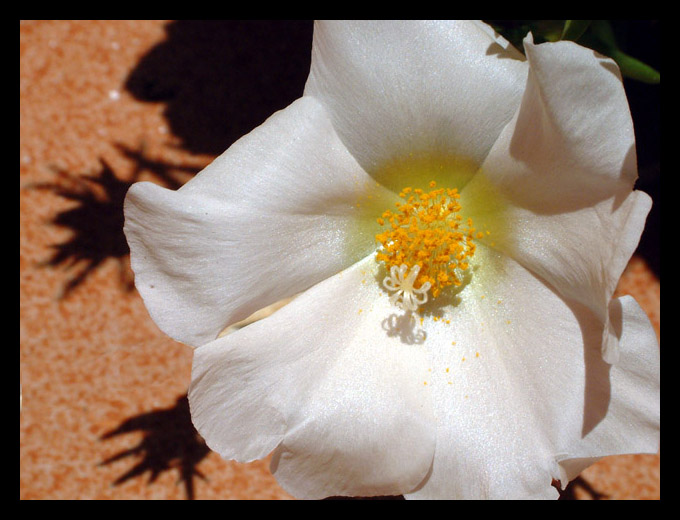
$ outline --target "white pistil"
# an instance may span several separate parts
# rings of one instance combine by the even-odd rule
[[[383,280],[383,286],[389,291],[394,293],[389,298],[391,303],[404,310],[409,311],[416,311],[419,306],[427,302],[428,298],[427,292],[431,286],[431,282],[425,282],[420,288],[416,289],[413,285],[417,277],[420,270],[420,266],[415,264],[407,275],[408,267],[405,263],[400,266],[391,266],[390,275]]]

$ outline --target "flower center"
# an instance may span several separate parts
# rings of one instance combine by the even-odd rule
[[[476,247],[474,238],[482,238],[484,233],[476,232],[471,218],[465,219],[460,215],[459,193],[457,189],[437,188],[435,181],[429,183],[430,191],[406,187],[398,195],[404,201],[396,203],[397,211],[386,210],[376,222],[387,229],[375,236],[380,245],[376,257],[376,261],[383,262],[389,274],[383,282],[384,287],[393,293],[390,299],[392,303],[405,310],[414,311],[428,299],[427,293],[429,289],[433,298],[437,298],[447,286],[460,286]]]

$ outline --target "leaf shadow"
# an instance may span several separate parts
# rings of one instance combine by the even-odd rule
[[[116,428],[99,437],[102,441],[128,433],[141,432],[144,436],[137,445],[117,453],[101,462],[98,466],[104,466],[130,458],[142,458],[136,464],[114,481],[113,485],[118,485],[149,472],[149,484],[153,483],[162,472],[176,470],[179,474],[178,483],[183,483],[187,499],[191,500],[195,498],[194,478],[198,477],[204,480],[207,478],[197,469],[198,464],[211,452],[192,424],[187,395],[182,395],[172,407],[140,414],[124,421]]]
[[[30,184],[24,189],[48,191],[64,199],[75,202],[75,206],[57,213],[51,221],[53,225],[68,229],[73,233],[69,240],[51,246],[54,251],[50,258],[38,264],[41,267],[62,267],[67,271],[75,271],[75,275],[71,277],[65,282],[58,299],[66,298],[75,289],[107,259],[112,258],[118,260],[121,276],[121,284],[128,292],[134,287],[126,263],[129,249],[122,231],[123,227],[122,203],[130,183],[120,180],[106,161],[100,158],[100,169],[93,175],[76,175],[57,167],[52,168],[55,174],[55,182]]]
[[[124,179],[118,176],[110,164],[103,158],[99,158],[99,167],[94,173],[84,174],[74,173],[56,166],[50,167],[55,176],[54,181],[29,184],[22,189],[46,191],[76,204],[59,212],[51,219],[50,224],[69,230],[72,235],[63,242],[51,245],[53,252],[49,258],[38,263],[38,267],[62,268],[69,276],[57,296],[60,300],[68,297],[108,259],[115,259],[119,265],[120,285],[127,292],[134,290],[133,277],[129,264],[129,247],[123,231],[124,218],[123,207],[126,194],[130,186],[139,179],[142,172],[149,172],[163,184],[173,190],[183,185],[177,174],[196,174],[200,168],[191,166],[170,164],[151,159],[146,155],[143,143],[137,150],[121,145],[115,145],[122,155],[133,161],[134,167],[132,173]]]
[[[590,483],[580,476],[578,476],[568,484],[564,490],[560,490],[558,486],[559,497],[558,500],[577,500],[581,499],[577,494],[577,490],[587,494],[588,498],[594,500],[600,500],[607,499],[609,496],[598,491],[590,485]]]

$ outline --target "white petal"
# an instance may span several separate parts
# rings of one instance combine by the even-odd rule
[[[443,313],[438,321],[427,318],[424,326],[427,336],[424,346],[431,351],[432,359],[430,387],[433,391],[438,428],[435,460],[430,477],[411,498],[487,499],[557,498],[557,492],[551,485],[552,479],[561,477],[555,455],[573,452],[583,436],[594,435],[602,427],[610,436],[608,398],[629,402],[629,423],[617,422],[622,434],[640,438],[648,435],[647,421],[654,403],[638,407],[641,401],[651,397],[647,387],[659,384],[642,368],[640,381],[630,380],[623,394],[614,380],[610,383],[610,367],[599,355],[599,321],[592,311],[577,302],[566,302],[545,283],[511,259],[481,246],[474,257],[479,266],[468,286],[457,295],[457,303]],[[604,444],[596,440],[576,455],[601,456],[610,454],[618,438]],[[617,447],[624,452],[635,444],[623,441]],[[645,340],[645,360],[655,347]]]
[[[518,106],[525,83],[526,65],[521,54],[512,48],[504,49],[489,28],[480,29],[481,22],[459,21],[382,21],[316,22],[314,34],[311,71],[304,94],[318,97],[330,109],[334,125],[346,146],[368,172],[398,190],[405,186],[406,179],[394,178],[395,171],[379,171],[388,162],[409,154],[448,158],[452,157],[471,162],[472,168],[465,174],[472,174]],[[419,173],[428,176],[434,172],[410,172],[410,178]]]
[[[427,373],[427,355],[422,345],[415,341],[414,322],[404,323],[387,301],[373,258],[369,258],[312,288],[271,316],[195,350],[193,377],[189,398],[194,423],[208,445],[224,457],[244,461],[263,457],[278,445],[273,461],[272,471],[283,487],[299,498],[319,498],[335,495],[401,494],[412,489],[426,476],[434,455],[435,430],[428,390],[424,383]]]
[[[366,222],[375,224],[376,211],[368,210],[371,203],[379,204],[384,193],[359,167],[339,141],[322,107],[313,98],[303,98],[270,118],[261,126],[237,142],[205,169],[176,192],[148,183],[136,183],[128,193],[125,206],[125,231],[131,250],[131,260],[137,286],[151,315],[162,330],[175,339],[194,346],[211,341],[227,326],[274,302],[300,292],[362,258],[371,250],[375,238],[361,226]]]
[[[592,388],[591,392],[599,394],[599,398],[606,407],[606,415],[588,419],[593,428],[585,430],[582,438],[575,438],[570,445],[566,445],[557,458],[565,473],[564,485],[581,471],[602,456],[635,453],[657,453],[659,446],[660,414],[660,359],[656,335],[646,315],[632,297],[626,296],[611,301],[610,308],[612,327],[617,331],[620,356],[619,364],[611,368],[609,385],[602,385]]]
[[[635,144],[632,123],[620,77],[615,63],[571,42],[535,45],[527,40],[526,46],[530,67],[526,90],[521,106],[490,152],[480,172],[465,188],[461,202],[464,208],[474,208],[479,212],[471,214],[477,227],[491,230],[495,247],[505,252],[550,283],[565,297],[576,299],[596,312],[601,320],[604,351],[610,361],[616,360],[616,352],[608,342],[607,306],[619,278],[639,240],[652,201],[646,194],[632,191],[636,175]],[[478,201],[496,200],[494,207]]]

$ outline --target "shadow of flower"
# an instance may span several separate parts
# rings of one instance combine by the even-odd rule
[[[153,483],[162,472],[176,469],[179,473],[179,481],[184,484],[187,500],[195,499],[194,480],[196,476],[205,480],[205,476],[196,467],[208,454],[210,450],[195,429],[191,421],[187,395],[178,398],[173,407],[140,414],[125,421],[116,428],[102,435],[99,440],[106,440],[116,436],[134,432],[142,432],[144,436],[140,443],[130,449],[124,450],[101,462],[100,467],[131,457],[142,456],[141,460],[113,482],[117,485],[149,472],[149,483]]]
[[[131,71],[125,81],[125,88],[139,101],[165,104],[164,114],[173,134],[181,140],[181,147],[191,153],[219,155],[237,139],[259,125],[274,112],[285,107],[302,95],[310,64],[313,21],[309,20],[176,20],[165,25],[166,38],[148,51]]]

